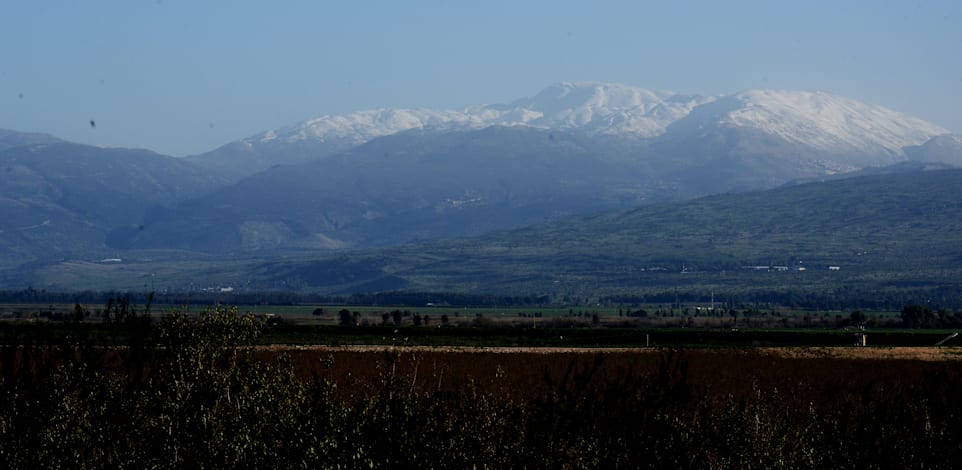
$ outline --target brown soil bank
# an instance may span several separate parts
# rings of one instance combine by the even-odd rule
[[[713,397],[743,396],[757,389],[786,391],[786,404],[831,403],[881,387],[962,384],[962,348],[783,348],[671,350],[667,349],[511,348],[351,346],[271,346],[261,348],[260,354],[267,356],[285,355],[291,358],[299,375],[324,379],[339,384],[344,394],[362,393],[368,387],[400,378],[409,382],[411,391],[453,391],[470,384],[483,390],[520,399],[548,391],[562,389],[583,390],[595,388],[609,390],[614,386],[658,382],[696,395]]]
[[[720,349],[710,350],[708,354],[716,354],[741,356],[754,354],[769,355],[784,358],[823,358],[846,359],[887,360],[954,361],[962,361],[962,348],[956,347],[811,347],[781,348],[768,347],[747,349]],[[305,346],[273,345],[261,347],[261,349],[275,351],[309,351],[329,353],[357,352],[378,353],[388,352],[409,353],[512,354],[520,353],[533,355],[564,354],[660,354],[666,350],[659,348],[573,348],[539,347],[534,348],[516,347],[398,346],[376,345],[334,346],[313,345]]]

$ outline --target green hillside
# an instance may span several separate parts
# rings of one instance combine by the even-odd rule
[[[289,253],[283,258],[255,258],[225,262],[210,259],[189,265],[136,263],[113,269],[112,283],[121,282],[121,276],[142,276],[147,272],[164,274],[151,279],[173,289],[202,285],[230,285],[248,289],[287,289],[331,293],[407,290],[569,296],[582,298],[667,292],[740,294],[778,291],[811,294],[858,292],[885,295],[926,290],[958,292],[962,274],[962,170],[949,170],[883,175],[802,185],[767,191],[713,196],[689,202],[656,205],[563,220],[483,237],[332,254]],[[64,263],[41,272],[41,280],[96,282],[95,271]]]

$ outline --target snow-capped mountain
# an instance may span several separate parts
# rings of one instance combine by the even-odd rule
[[[311,119],[290,127],[265,132],[243,141],[252,144],[281,140],[288,143],[311,140],[322,143],[346,141],[358,145],[374,138],[413,129],[438,130],[461,130],[495,125],[504,126],[523,125],[554,129],[579,129],[594,133],[634,134],[641,137],[653,137],[663,133],[668,124],[688,114],[696,106],[714,99],[663,92],[656,92],[618,84],[562,82],[547,88],[531,98],[524,98],[505,105],[482,105],[458,111],[419,109],[378,109]]]
[[[945,163],[957,166],[962,166],[962,135],[954,134],[947,134],[934,137],[921,145],[917,146],[906,147],[905,150],[909,157],[913,160],[921,162],[934,162]]]
[[[484,126],[484,122],[465,112],[453,111],[440,111],[425,109],[378,109],[357,112],[345,115],[324,116],[308,120],[291,127],[268,131],[252,138],[242,140],[250,144],[258,143],[263,144],[278,140],[289,143],[311,140],[321,143],[344,143],[350,145],[359,145],[374,138],[414,129],[435,129],[478,126]]]
[[[751,90],[720,98],[709,104],[695,108],[688,116],[678,122],[677,128],[704,132],[715,128],[734,128],[753,129],[826,154],[843,154],[850,153],[884,155],[903,155],[903,147],[921,144],[936,135],[947,134],[947,130],[919,119],[878,106],[862,103],[852,99],[822,92],[763,90]]]
[[[467,113],[479,117],[488,125],[516,125],[521,124],[550,129],[576,129],[591,134],[610,134],[631,135],[639,137],[654,137],[663,133],[669,124],[687,115],[698,105],[712,101],[716,98],[654,91],[618,84],[562,82],[547,88],[533,97],[520,99],[507,105],[489,105],[469,109]]]
[[[532,97],[520,99],[508,104],[481,105],[459,110],[401,109],[381,109],[361,111],[342,115],[326,115],[283,128],[270,130],[226,145],[207,153],[187,158],[195,163],[213,170],[230,179],[237,180],[278,164],[292,164],[329,156],[352,148],[376,138],[411,130],[422,130],[432,132],[479,129],[491,126],[525,126],[548,129],[573,130],[595,135],[610,134],[648,138],[663,134],[669,124],[687,115],[697,105],[709,102],[715,98],[652,91],[618,84],[563,82],[549,87]]]
[[[852,170],[865,165],[893,163],[907,158],[904,147],[921,145],[931,138],[948,132],[944,129],[919,119],[881,107],[824,92],[753,90],[725,96],[704,96],[652,91],[619,84],[562,82],[548,87],[535,95],[505,104],[481,105],[460,110],[390,109],[367,110],[341,115],[326,115],[283,128],[270,130],[189,159],[224,176],[236,180],[278,164],[292,164],[325,157],[348,150],[376,138],[416,129],[431,132],[478,129],[493,126],[522,126],[578,132],[590,135],[611,135],[641,139],[669,137],[673,141],[697,138],[718,130],[740,130],[775,141],[779,146],[792,148],[778,153],[798,155],[810,160],[831,160],[838,156],[846,156],[845,163],[826,163],[826,168]]]
[[[0,131],[0,170],[16,176],[14,185],[0,195],[0,219],[15,222],[16,232],[0,224],[0,261],[35,260],[37,255],[76,256],[135,249],[177,249],[208,253],[233,253],[360,248],[484,234],[578,214],[695,198],[704,195],[773,188],[791,182],[870,172],[896,172],[962,166],[962,139],[935,125],[880,107],[823,92],[752,90],[725,96],[703,97],[599,83],[558,83],[531,97],[502,104],[476,106],[460,110],[384,109],[321,117],[233,142],[206,154],[182,159],[119,149],[97,149],[58,142],[54,137]],[[77,179],[96,183],[76,186]]]

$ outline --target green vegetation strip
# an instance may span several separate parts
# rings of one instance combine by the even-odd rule
[[[257,340],[258,344],[321,345],[401,345],[424,346],[513,347],[556,347],[569,348],[592,347],[612,348],[663,347],[765,347],[850,346],[856,344],[855,332],[840,330],[737,330],[603,328],[434,327],[353,326],[278,324],[265,326]],[[140,320],[134,326],[130,322],[109,324],[100,323],[0,322],[0,343],[7,345],[30,344],[54,344],[72,338],[81,338],[104,345],[126,345],[135,328],[143,341],[153,341],[156,337],[155,322]],[[879,330],[866,332],[869,346],[933,346],[949,334],[940,330]]]

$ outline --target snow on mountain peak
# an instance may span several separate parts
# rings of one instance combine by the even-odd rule
[[[356,112],[344,115],[327,115],[305,121],[294,126],[283,129],[269,131],[255,138],[262,143],[279,138],[289,142],[295,142],[305,140],[313,140],[321,142],[340,141],[351,144],[359,144],[380,136],[388,135],[412,129],[432,128],[453,125],[472,125],[474,120],[466,114],[455,111],[440,111],[424,109],[376,109]]]
[[[668,92],[656,92],[626,85],[589,82],[572,83],[562,82],[545,89],[533,97],[518,100],[510,104],[509,108],[529,110],[541,114],[541,118],[529,120],[525,124],[547,128],[580,129],[593,134],[630,134],[642,137],[652,137],[662,134],[670,123],[686,115],[696,106],[714,99],[695,96],[686,96]]]
[[[711,126],[754,128],[825,153],[844,153],[849,152],[902,155],[902,147],[921,144],[933,136],[948,133],[945,129],[895,111],[824,92],[792,91],[757,89],[720,97],[707,97],[649,90],[624,85],[593,82],[560,82],[546,88],[533,96],[502,104],[475,106],[460,110],[402,109],[375,109],[340,115],[328,115],[308,120],[287,128],[269,131],[244,141],[247,145],[268,144],[277,141],[292,143],[310,141],[332,144],[342,148],[358,145],[374,138],[414,129],[439,130],[522,125],[542,128],[578,130],[590,134],[616,134],[647,138],[662,135],[672,123],[695,129]]]
[[[921,120],[879,106],[871,105],[825,92],[787,91],[759,89],[746,91],[733,96],[739,105],[718,118],[721,125],[756,128],[778,136],[790,142],[800,143],[824,151],[874,153],[880,152],[900,154],[902,147],[921,144],[933,136],[949,132],[944,129]]]
[[[566,114],[574,110],[582,110],[586,109],[607,112],[617,112],[632,111],[639,108],[647,112],[674,94],[664,92],[660,93],[638,88],[615,84],[594,83],[590,82],[578,83],[561,82],[545,89],[533,97],[516,101],[513,106],[533,109],[549,115]]]
[[[474,106],[463,110],[395,109],[379,109],[362,111],[341,115],[327,115],[305,121],[291,127],[268,131],[245,141],[249,143],[265,143],[276,140],[292,143],[306,140],[359,144],[377,137],[415,129],[479,128],[494,125],[510,126],[523,125],[546,128],[579,129],[592,134],[630,134],[642,137],[652,137],[663,133],[670,123],[686,115],[696,106],[714,98],[679,95],[668,92],[657,92],[623,85],[587,82],[581,83],[562,82],[548,87],[532,97],[520,99],[508,104]]]

